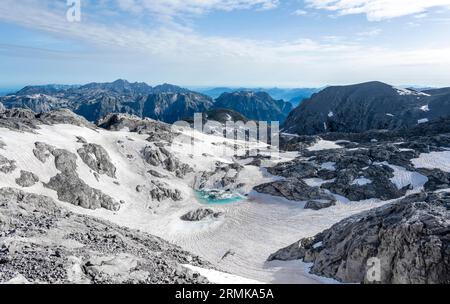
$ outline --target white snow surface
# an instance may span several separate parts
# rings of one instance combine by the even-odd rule
[[[425,153],[421,154],[418,158],[410,160],[416,168],[439,169],[446,172],[450,172],[450,151],[446,151],[442,152],[437,152]]]
[[[429,106],[430,105],[425,105],[420,108],[420,109],[425,112],[426,112],[430,111]]]
[[[392,165],[384,161],[383,164],[387,165],[394,170],[394,176],[391,180],[396,186],[399,190],[409,185],[415,190],[421,190],[428,181],[428,178],[425,176],[416,172],[409,171],[402,167],[398,166]]]
[[[212,269],[207,269],[187,264],[183,265],[183,266],[195,272],[196,272],[205,277],[212,283],[219,284],[263,284],[263,282],[258,281],[241,277]]]
[[[342,149],[342,147],[332,141],[329,141],[321,139],[316,143],[310,147],[308,147],[308,150],[311,151],[316,151],[332,149]]]
[[[352,182],[352,185],[365,186],[363,185],[371,184],[372,182],[371,180],[364,177],[360,177],[356,179]]]
[[[423,124],[429,122],[429,119],[425,118],[424,119],[420,119],[418,120],[418,124]]]

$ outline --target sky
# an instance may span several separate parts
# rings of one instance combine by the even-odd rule
[[[439,86],[450,86],[450,0],[96,0],[0,0],[0,88],[49,83],[70,84],[111,81],[120,78],[132,81],[143,81],[151,84],[170,83],[185,86],[321,87],[327,85],[350,84],[376,80],[396,85]]]

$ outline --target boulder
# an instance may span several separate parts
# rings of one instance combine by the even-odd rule
[[[409,196],[404,199],[355,215],[340,222],[312,238],[306,238],[271,255],[268,260],[292,260],[301,259],[307,263],[312,263],[311,273],[322,276],[333,278],[342,282],[351,283],[368,283],[373,281],[368,279],[367,272],[371,266],[370,262],[376,259],[379,263],[379,283],[424,284],[450,284],[450,193],[421,193]]]
[[[31,172],[30,172],[22,170],[20,172],[20,177],[15,180],[18,185],[22,187],[30,187],[36,184],[39,180],[38,176]]]
[[[207,218],[218,218],[223,213],[217,212],[212,211],[214,210],[201,208],[196,210],[187,213],[182,216],[181,215],[181,220],[186,221],[199,221],[203,220]]]

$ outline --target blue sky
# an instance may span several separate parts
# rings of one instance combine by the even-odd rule
[[[81,22],[69,22],[65,16],[69,7],[66,0],[1,0],[0,8],[0,87],[50,83],[84,83],[94,81],[110,81],[119,78],[156,84],[166,82],[187,86],[261,86],[304,87],[354,83],[373,80],[379,80],[398,85],[450,86],[450,0],[183,0],[81,0]]]

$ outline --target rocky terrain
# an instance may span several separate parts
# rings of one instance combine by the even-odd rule
[[[312,264],[311,273],[334,278],[342,282],[351,283],[371,283],[366,276],[369,266],[368,261],[375,257],[380,260],[380,283],[397,284],[450,284],[450,195],[446,193],[426,193],[422,192],[405,198],[390,204],[348,218],[312,238],[305,238],[286,248],[282,249],[270,256],[268,260],[294,260],[299,259]]]
[[[28,109],[7,109],[0,112],[0,217],[1,233],[0,265],[2,282],[103,283],[186,283],[207,282],[200,275],[189,272],[185,267],[198,267],[206,277],[216,268],[246,278],[270,282],[317,282],[317,276],[335,279],[342,282],[366,282],[367,261],[375,257],[382,261],[383,283],[448,283],[449,232],[448,191],[450,187],[450,125],[447,119],[432,120],[409,129],[368,131],[358,133],[332,132],[311,136],[307,135],[281,134],[279,153],[271,157],[269,147],[253,142],[251,149],[256,154],[222,155],[224,149],[248,144],[167,124],[133,115],[113,112],[94,124],[65,108],[37,114]],[[273,265],[273,261],[298,260],[311,264],[311,274],[304,270],[304,264]],[[221,110],[215,113],[220,117],[235,113]],[[179,245],[186,251],[162,241],[159,237]],[[191,142],[198,143],[199,152],[191,149]],[[299,239],[295,244],[277,251]]]
[[[432,90],[422,92],[411,89],[398,88],[379,82],[370,82],[356,85],[333,87],[329,87],[315,94],[290,113],[284,125],[285,132],[305,135],[318,134],[330,132],[345,132],[350,133],[367,131],[377,129],[405,129],[450,115],[450,91],[446,89]]]
[[[321,134],[323,138],[289,136],[282,141],[286,149],[299,149],[301,156],[290,162],[280,164],[268,169],[270,173],[285,177],[285,180],[255,187],[256,191],[267,192],[295,201],[303,201],[320,192],[337,194],[351,201],[361,201],[375,198],[385,201],[399,200],[381,207],[350,217],[313,237],[303,239],[271,255],[268,260],[301,260],[312,265],[310,272],[348,283],[372,283],[367,280],[368,261],[372,258],[378,258],[381,262],[381,283],[449,283],[450,218],[448,193],[450,172],[448,155],[450,133],[446,119],[418,125],[412,129],[389,132],[379,132],[373,131],[355,134],[343,133],[333,133]],[[319,210],[333,205],[333,200],[325,197],[316,197],[304,207]],[[420,158],[427,155],[446,155],[441,166],[430,164]],[[302,189],[297,197],[292,192]],[[321,204],[316,203],[317,198],[321,198]],[[317,150],[320,145],[326,149]],[[304,146],[306,141],[313,144]],[[324,138],[334,141],[328,143]],[[300,186],[292,187],[296,183]]]
[[[0,282],[23,283],[50,283],[54,284],[69,283],[123,284],[208,283],[205,278],[181,266],[183,264],[190,264],[198,266],[208,266],[207,262],[168,243],[159,238],[137,231],[118,226],[92,217],[79,215],[64,209],[49,197],[33,194],[10,188],[0,188]]]

